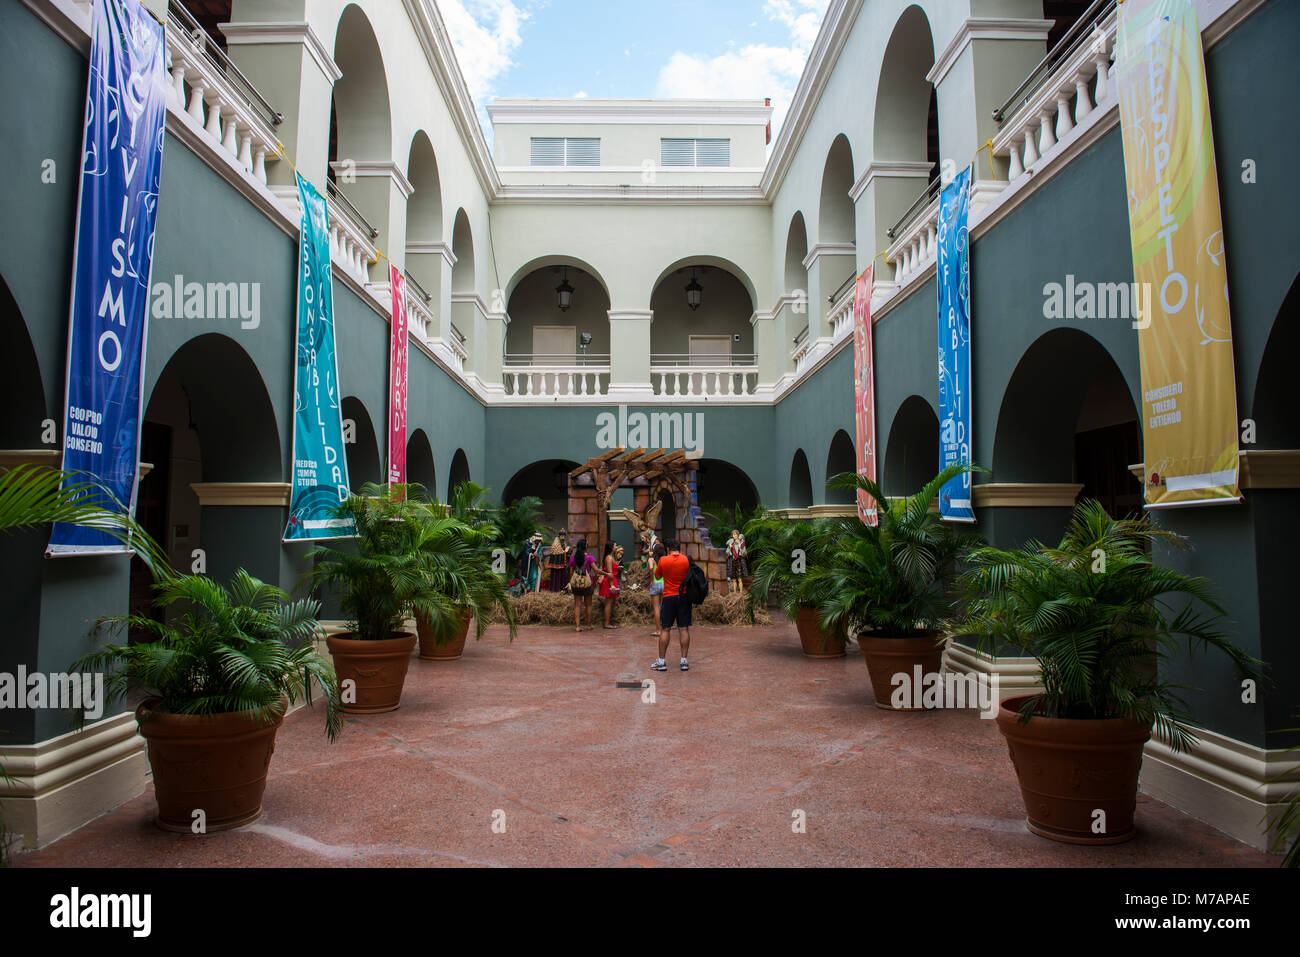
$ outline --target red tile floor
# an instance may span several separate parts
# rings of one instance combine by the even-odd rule
[[[201,836],[167,834],[154,826],[152,789],[43,850],[18,856],[16,866],[516,866],[523,865],[646,866],[852,865],[867,866],[1276,866],[1276,861],[1153,799],[1139,797],[1139,836],[1123,846],[1081,849],[1030,835],[1006,747],[993,722],[970,710],[893,714],[874,708],[866,667],[857,652],[841,660],[804,659],[790,624],[766,627],[694,629],[690,672],[678,671],[674,644],[668,673],[652,673],[653,639],[642,626],[576,634],[569,628],[526,627],[512,644],[494,627],[457,662],[411,662],[401,708],[391,714],[351,718],[336,744],[326,742],[319,715],[303,708],[287,718],[279,734],[260,820],[242,830]],[[615,683],[648,677],[656,680],[654,703]],[[792,830],[796,810],[806,814],[806,834]]]

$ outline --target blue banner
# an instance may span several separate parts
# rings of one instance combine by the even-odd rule
[[[295,406],[290,513],[284,541],[315,540],[352,536],[354,529],[351,519],[338,517],[335,510],[350,494],[343,433],[334,326],[327,201],[298,173],[297,184],[301,210],[297,339],[295,375]]]
[[[93,28],[81,158],[79,196],[74,247],[63,436],[62,468],[75,473],[74,482],[97,482],[107,493],[98,494],[100,504],[134,513],[138,483],[138,463],[143,404],[142,374],[147,330],[150,281],[168,90],[163,26],[136,0],[98,0],[93,7]],[[108,534],[83,527],[55,524],[46,555],[92,554],[124,551],[128,547]]]
[[[971,390],[969,242],[968,229],[970,170],[969,166],[942,190],[939,206],[937,268],[936,277],[939,310],[938,334],[940,449],[940,467],[945,468],[955,463],[971,463]],[[947,521],[974,522],[970,472],[946,482],[939,494],[941,517]]]

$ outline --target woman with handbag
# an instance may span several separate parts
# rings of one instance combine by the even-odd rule
[[[604,574],[597,568],[595,558],[587,553],[585,539],[578,539],[573,548],[572,556],[569,561],[570,578],[569,586],[574,599],[575,632],[592,629],[592,601],[595,579]],[[585,604],[587,628],[581,627],[581,611]]]
[[[603,572],[600,588],[600,594],[604,601],[604,629],[614,630],[618,627],[611,623],[615,603],[620,592],[619,575],[619,547],[612,541],[608,541],[605,545],[602,562]]]

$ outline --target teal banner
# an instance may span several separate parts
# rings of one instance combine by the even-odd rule
[[[350,536],[354,531],[351,519],[337,517],[337,507],[351,495],[344,444],[335,341],[327,201],[298,173],[297,182],[301,210],[296,359],[292,492],[285,541],[317,540]]]

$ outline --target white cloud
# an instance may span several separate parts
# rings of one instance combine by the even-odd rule
[[[585,90],[581,90],[573,94],[573,98],[588,98],[588,95]]]
[[[829,0],[767,0],[763,11],[770,20],[783,24],[789,31],[789,45],[751,44],[713,56],[676,51],[659,73],[655,96],[677,98],[772,98],[774,132],[783,121],[822,21]]]
[[[439,0],[438,6],[455,48],[457,60],[471,97],[479,105],[494,92],[495,81],[515,64],[512,57],[522,42],[520,27],[530,15],[512,0]]]

